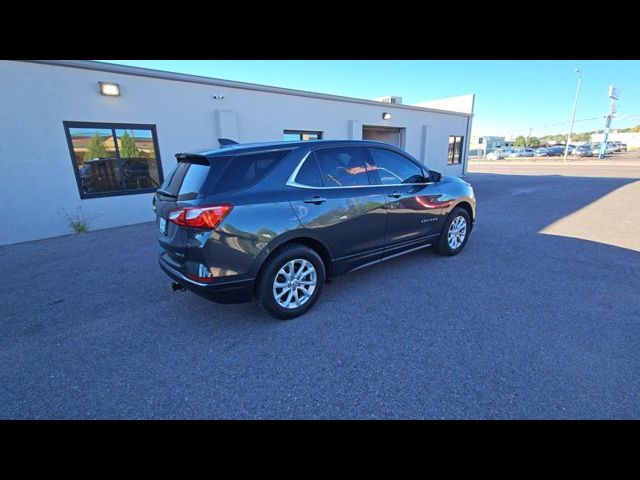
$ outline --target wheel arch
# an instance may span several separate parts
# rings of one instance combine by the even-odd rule
[[[458,202],[449,207],[449,211],[447,215],[448,215],[456,208],[461,208],[465,210],[468,214],[471,221],[470,230],[472,229],[475,222],[475,209],[470,198],[469,198],[465,197],[461,198]]]
[[[256,260],[255,271],[255,278],[258,279],[267,260],[277,253],[283,248],[291,244],[300,244],[312,249],[321,257],[325,268],[325,272],[327,277],[333,276],[334,272],[333,263],[333,255],[328,245],[316,236],[309,232],[301,232],[293,231],[284,234],[270,242],[268,246],[261,251]]]

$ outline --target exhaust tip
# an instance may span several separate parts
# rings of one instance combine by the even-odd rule
[[[178,283],[176,282],[172,282],[171,286],[172,286],[173,291],[186,291],[186,288]]]

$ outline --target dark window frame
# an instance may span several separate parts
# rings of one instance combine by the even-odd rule
[[[449,141],[452,137],[454,140],[453,144],[448,142],[448,150],[450,145],[453,145],[452,151],[452,155],[449,155],[449,149],[447,152],[447,165],[461,165],[464,152],[464,135],[449,135]],[[456,145],[459,145],[459,153],[456,160]]]
[[[283,136],[285,135],[298,134],[299,138],[298,140],[301,141],[306,141],[302,139],[302,135],[305,134],[315,134],[318,136],[317,140],[322,140],[323,138],[323,131],[300,130],[291,129],[287,129],[283,130]]]
[[[117,196],[154,193],[158,188],[135,189],[93,193],[83,193],[78,166],[76,162],[70,128],[91,128],[111,130],[114,141],[115,150],[118,161],[118,167],[122,171],[122,161],[120,157],[116,130],[151,130],[154,148],[155,159],[158,172],[158,182],[159,186],[163,184],[164,178],[158,142],[156,124],[143,124],[99,122],[62,121],[66,137],[79,195],[82,200],[87,199]]]

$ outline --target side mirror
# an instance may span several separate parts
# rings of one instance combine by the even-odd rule
[[[437,182],[441,181],[442,176],[441,173],[433,170],[430,170],[428,171],[429,175],[429,181],[432,182]]]

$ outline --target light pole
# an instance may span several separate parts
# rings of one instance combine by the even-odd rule
[[[580,69],[576,67],[575,71],[578,75],[578,80],[576,93],[571,120],[569,133],[567,138],[567,142],[565,147],[564,160],[565,161],[567,160],[568,152],[569,145],[571,141],[571,138],[576,111],[579,94],[581,85],[581,78]]]

